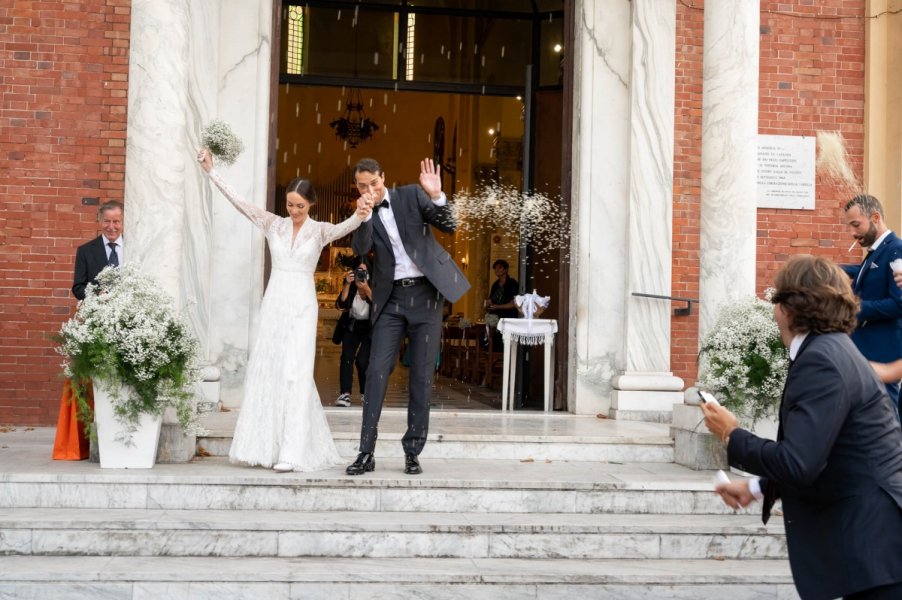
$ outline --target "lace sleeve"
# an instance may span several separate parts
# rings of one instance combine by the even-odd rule
[[[323,246],[335,240],[343,237],[360,227],[361,221],[356,212],[346,220],[338,224],[333,224],[329,222],[317,222],[320,228],[321,244]]]
[[[229,201],[234,206],[255,225],[266,231],[279,217],[249,203],[240,196],[221,176],[215,169],[209,172],[210,179]]]

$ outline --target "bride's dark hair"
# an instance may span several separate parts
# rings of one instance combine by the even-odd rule
[[[297,193],[303,197],[308,203],[312,204],[316,203],[317,199],[316,193],[313,184],[308,179],[300,178],[296,178],[290,182],[290,183],[286,189],[286,194],[293,192]]]

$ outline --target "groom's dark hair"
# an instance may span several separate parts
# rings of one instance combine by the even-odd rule
[[[355,165],[355,174],[363,172],[369,172],[381,176],[383,173],[380,163],[374,159],[370,158],[363,158]]]

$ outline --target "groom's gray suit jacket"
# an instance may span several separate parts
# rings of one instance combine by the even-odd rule
[[[352,246],[356,254],[365,255],[374,250],[372,285],[374,297],[371,319],[375,321],[391,295],[394,279],[395,261],[390,241],[378,213],[382,210],[392,210],[405,250],[410,258],[423,273],[432,285],[449,301],[455,302],[470,288],[470,284],[451,256],[435,239],[432,232],[432,226],[446,233],[453,233],[457,226],[450,203],[440,207],[431,200],[419,185],[413,184],[389,190],[389,207],[374,210],[373,217],[360,225],[353,235]]]

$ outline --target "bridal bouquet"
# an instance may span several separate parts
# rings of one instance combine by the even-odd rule
[[[78,304],[76,315],[63,325],[56,340],[60,345],[56,350],[66,359],[63,366],[65,375],[72,379],[75,397],[85,422],[93,424],[93,413],[86,401],[86,382],[93,379],[109,383],[111,388],[123,386],[123,391],[114,393],[114,413],[126,432],[123,441],[127,444],[143,413],[159,415],[169,406],[175,407],[181,426],[187,429],[194,427],[193,389],[200,376],[197,365],[198,343],[187,324],[177,313],[170,298],[159,290],[155,282],[132,264],[117,268],[108,266],[97,276],[97,284],[88,285],[85,299]]]
[[[244,149],[244,144],[233,132],[227,123],[218,119],[210,122],[204,129],[202,133],[202,145],[208,148],[215,158],[228,165],[232,165],[240,154]]]
[[[700,377],[696,385],[715,394],[724,406],[754,423],[761,418],[774,416],[778,407],[788,368],[788,355],[780,337],[779,330],[773,316],[773,308],[770,303],[753,296],[720,306],[714,325],[702,341],[699,357]]]

